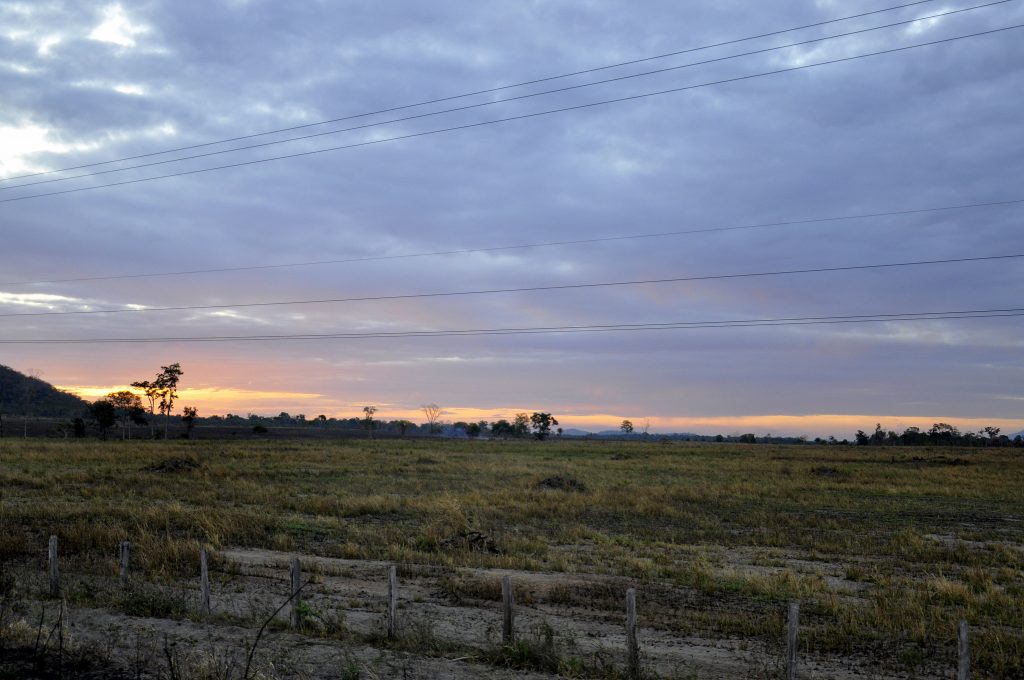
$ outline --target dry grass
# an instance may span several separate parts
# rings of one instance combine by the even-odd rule
[[[647,623],[680,633],[777,641],[782,633],[781,604],[796,598],[803,603],[807,651],[895,659],[910,670],[927,661],[952,665],[955,621],[966,617],[976,631],[974,667],[997,678],[1024,675],[1024,456],[1011,450],[885,449],[575,442],[342,441],[338,442],[89,442],[4,440],[0,442],[0,565],[42,568],[48,534],[59,535],[65,561],[80,573],[114,574],[117,543],[132,540],[134,565],[148,582],[167,583],[196,573],[200,546],[252,546],[355,559],[382,559],[410,565],[464,566],[606,574],[638,581]],[[620,610],[621,590],[555,588],[537,600]],[[497,582],[450,578],[445,586],[452,598],[496,599]],[[495,550],[479,550],[446,540],[477,531],[493,542]],[[584,492],[545,488],[537,482],[555,475],[580,481]],[[197,469],[160,472],[149,469],[171,458],[198,462]],[[966,458],[964,466],[914,464],[913,459]]]

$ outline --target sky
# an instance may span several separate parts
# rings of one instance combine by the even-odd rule
[[[91,398],[181,363],[182,404],[213,412],[354,416],[374,404],[380,417],[421,419],[420,404],[437,403],[449,420],[506,418],[518,411],[551,411],[564,426],[595,430],[649,420],[651,430],[851,437],[854,430],[951,422],[971,431],[989,425],[1024,430],[1024,317],[516,335],[196,342],[44,344],[37,340],[279,335],[550,327],[889,314],[1019,308],[1024,298],[1024,261],[1015,258],[888,268],[505,293],[232,308],[241,303],[386,296],[722,275],[1024,254],[1023,203],[768,227],[479,252],[493,247],[754,225],[1024,199],[1024,28],[798,70],[794,67],[1024,24],[1024,1],[1015,0],[936,18],[921,18],[985,3],[929,1],[889,12],[630,65],[321,125],[312,124],[641,59],[890,7],[898,2],[591,1],[582,3],[406,1],[382,3],[156,0],[122,3],[0,0],[0,177],[12,178],[299,126],[300,130],[0,183],[0,362]],[[500,99],[705,61],[920,18],[898,26],[511,101]],[[322,132],[319,137],[134,169],[125,167]],[[212,309],[28,316],[24,313],[217,305]],[[348,148],[151,181],[134,180],[338,147]],[[344,263],[142,277],[134,275],[355,259]],[[529,114],[637,95],[634,99],[545,115]],[[428,132],[518,116],[526,118],[423,135]],[[478,251],[416,257],[395,256],[456,250]],[[385,122],[475,104],[475,108]]]

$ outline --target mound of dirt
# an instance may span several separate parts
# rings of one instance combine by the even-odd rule
[[[845,479],[849,477],[848,473],[839,470],[835,468],[824,466],[812,468],[811,473],[820,476],[841,479]]]
[[[166,459],[155,464],[145,468],[146,471],[164,473],[169,473],[190,472],[200,468],[202,466],[197,462],[189,459],[181,458]]]
[[[538,488],[560,490],[574,492],[585,492],[586,488],[585,484],[574,478],[557,475],[542,479],[537,484]]]
[[[617,453],[610,456],[610,460],[617,461],[623,460],[627,460],[631,458],[629,455],[622,453]]]
[[[494,554],[503,554],[503,551],[492,538],[481,532],[472,530],[463,530],[441,541],[440,546],[447,550],[456,550]]]

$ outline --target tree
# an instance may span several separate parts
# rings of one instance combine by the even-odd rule
[[[560,423],[550,413],[534,412],[530,417],[530,421],[532,426],[534,437],[539,440],[543,440],[549,436],[551,431],[552,426],[556,426]]]
[[[156,402],[158,396],[159,390],[155,383],[147,380],[137,381],[131,383],[131,387],[142,390],[144,395],[148,402],[149,406],[149,413],[151,417],[155,416]],[[155,438],[155,433],[153,429],[153,423],[150,421],[151,437]]]
[[[374,415],[377,411],[377,407],[370,405],[372,406],[366,406],[362,409],[364,414],[363,421],[368,433],[368,437],[372,440],[373,436],[374,420]]]
[[[189,440],[198,415],[197,409],[194,407],[184,406],[181,419],[185,427],[185,438]]]
[[[117,420],[115,407],[109,400],[98,400],[91,405],[89,411],[90,416],[100,433],[101,439],[106,439],[106,433],[108,429],[116,424]]]
[[[492,437],[501,437],[502,439],[506,439],[513,434],[512,426],[507,419],[500,419],[491,424],[491,433]]]
[[[642,437],[647,438],[650,425],[650,421],[649,418],[645,418],[642,428]]]
[[[529,434],[529,430],[531,421],[529,416],[525,413],[517,413],[514,418],[511,428],[512,428],[512,436],[519,438],[525,437]]]
[[[738,442],[743,443],[749,443],[751,444],[756,443],[756,438],[755,434],[751,433],[746,433],[739,436]]]
[[[131,424],[141,418],[142,408],[142,403],[140,397],[131,391],[125,390],[109,393],[105,399],[113,405],[116,414],[121,423],[122,429],[122,439],[131,439]]]
[[[429,427],[429,433],[434,435],[437,430],[437,424],[442,414],[442,409],[436,404],[431,403],[427,404],[421,405],[421,409],[427,420]]]
[[[393,425],[399,429],[400,436],[404,437],[408,429],[415,425],[411,421],[404,419],[394,421]]]
[[[164,439],[168,438],[169,417],[173,410],[173,405],[178,396],[177,391],[177,385],[183,373],[179,363],[174,363],[168,366],[161,366],[161,372],[156,377],[154,384],[157,388],[159,400],[159,409],[165,418]]]
[[[633,423],[629,419],[623,420],[620,426],[620,430],[625,434],[628,435],[632,433],[634,429]]]
[[[468,423],[465,427],[465,431],[468,437],[473,438],[478,438],[482,432],[481,427],[479,423]]]

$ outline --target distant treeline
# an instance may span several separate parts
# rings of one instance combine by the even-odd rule
[[[1024,437],[1019,433],[1012,438],[1002,433],[999,427],[986,427],[978,432],[962,432],[955,426],[945,423],[936,423],[929,430],[924,431],[916,427],[909,427],[901,433],[884,429],[877,423],[874,432],[869,434],[859,429],[855,436],[855,444],[863,446],[910,446],[933,445],[976,447],[1024,447]]]

